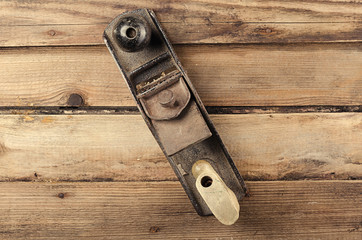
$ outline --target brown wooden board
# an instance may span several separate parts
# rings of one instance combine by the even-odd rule
[[[362,181],[329,181],[247,182],[251,196],[241,201],[240,217],[236,224],[229,226],[222,225],[213,217],[201,217],[197,215],[179,183],[165,182],[81,183],[0,183],[0,239],[7,239],[309,239],[337,239],[360,240],[362,236]]]
[[[362,26],[362,1],[336,0],[261,0],[245,1],[189,0],[183,1],[161,0],[148,1],[90,0],[80,1],[17,0],[0,2],[0,239],[267,239],[362,239]],[[242,200],[240,218],[234,226],[224,226],[213,217],[198,217],[166,159],[136,109],[134,102],[111,56],[103,44],[102,34],[108,23],[121,12],[146,7],[154,10],[209,112],[213,121],[241,174],[248,180],[249,196]],[[67,108],[76,105],[81,108]]]
[[[102,35],[103,31],[109,22],[122,12],[142,8],[149,8],[155,11],[172,43],[260,43],[321,42],[362,41],[362,6],[360,1],[338,0],[315,1],[307,0],[293,0],[285,1],[281,0],[267,1],[260,0],[254,1],[230,1],[224,2],[213,0],[187,0],[182,2],[167,0],[148,1],[144,0],[132,1],[106,0],[90,1],[46,1],[42,0],[28,1],[18,0],[14,1],[1,1],[0,46],[30,46],[103,44]]]
[[[214,45],[198,46],[177,46],[176,51],[205,105],[210,106],[274,106],[317,105],[362,105],[362,47],[361,43],[349,44],[275,45],[219,46]],[[117,67],[107,49],[102,46],[91,47],[11,48],[1,49],[0,58],[0,106],[67,106],[70,95],[75,93],[82,96],[86,106],[136,106]]]
[[[0,115],[0,181],[98,181],[177,180],[170,166],[140,115],[31,115],[29,111],[20,111],[15,115]],[[362,113],[308,113],[304,114],[280,114],[212,115],[211,117],[234,161],[241,174],[248,180],[336,179],[362,179]]]

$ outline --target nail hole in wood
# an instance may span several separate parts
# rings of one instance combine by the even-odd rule
[[[56,34],[57,33],[53,30],[49,30],[48,33],[50,36],[55,36]]]
[[[67,103],[68,105],[73,106],[80,106],[84,104],[84,101],[82,96],[76,93],[74,93],[70,95],[68,100]]]
[[[59,193],[57,196],[62,199],[66,196],[65,195],[64,193]]]

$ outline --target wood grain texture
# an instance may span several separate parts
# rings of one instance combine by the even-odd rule
[[[362,236],[362,199],[361,195],[362,187],[362,181],[301,181],[295,182],[246,182],[250,190],[251,196],[241,201],[240,218],[234,225],[230,226],[221,225],[214,217],[201,217],[196,214],[181,186],[178,182],[99,183],[0,183],[0,239],[7,239],[309,239],[338,239],[359,240]]]
[[[362,43],[353,44],[267,45],[227,46],[177,46],[176,51],[206,106],[268,106],[323,105],[362,105]],[[0,56],[0,106],[66,106],[70,94],[75,93],[82,95],[87,106],[136,106],[118,69],[107,49],[101,45],[95,47],[15,48],[2,49]]]
[[[242,1],[197,0],[193,1],[153,0],[121,1],[117,0],[53,1],[0,0],[0,239],[271,239],[362,239],[362,71],[362,2],[358,0],[265,0]],[[234,226],[223,226],[213,217],[199,217],[196,213],[163,154],[140,115],[133,110],[126,116],[120,109],[134,109],[135,104],[116,66],[102,40],[103,30],[112,19],[122,12],[146,7],[154,10],[202,99],[209,108],[224,113],[264,113],[260,114],[220,114],[211,116],[239,171],[247,181],[250,195],[242,201],[240,219]],[[346,109],[355,113],[289,113],[296,107],[302,112],[320,108],[334,111]],[[70,106],[73,101],[84,102],[81,108],[74,110],[58,107]],[[280,109],[288,109],[288,114],[265,114]],[[84,99],[69,101],[70,94],[78,94]],[[304,179],[320,181],[290,181]]]
[[[122,12],[142,8],[149,8],[155,11],[167,33],[172,43],[259,43],[282,42],[319,42],[362,41],[362,1],[334,0],[316,1],[308,0],[240,1],[234,0],[223,3],[216,0],[187,0],[182,2],[167,0],[145,1],[147,0],[127,1],[112,0],[84,1],[58,1],[44,0],[26,1],[18,0],[16,1],[1,1],[0,6],[2,10],[0,28],[0,46],[29,46],[52,45],[76,45],[103,44],[102,35],[104,29],[111,20]]]
[[[18,115],[1,115],[0,122],[0,181],[95,181],[176,180],[175,175],[140,115],[32,115],[27,112],[19,112]],[[307,114],[281,114],[215,115],[211,116],[238,169],[246,180],[338,179],[362,179],[362,113],[321,114],[309,113]]]

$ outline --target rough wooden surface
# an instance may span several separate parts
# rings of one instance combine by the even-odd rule
[[[323,44],[301,45],[272,45],[222,46],[179,46],[175,49],[204,103],[209,106],[276,106],[315,105],[360,105],[362,101],[362,43],[354,44]],[[70,94],[75,93],[82,95],[87,106],[134,106],[135,104],[116,66],[107,49],[101,45],[96,47],[16,48],[2,49],[0,56],[0,106],[66,106]]]
[[[169,165],[140,115],[30,115],[27,111],[12,115],[1,115],[0,122],[0,181],[26,180],[49,181],[63,180],[67,181],[132,180],[175,180],[176,178]],[[240,172],[246,179],[253,180],[328,179],[362,179],[362,113],[319,114],[308,113],[306,114],[280,114],[212,115],[212,119]]]
[[[193,1],[153,0],[124,1],[120,0],[46,1],[5,0],[0,3],[0,239],[285,239],[362,239],[362,39],[362,2],[358,0],[265,0],[242,1],[197,0]],[[213,217],[201,218],[195,212],[166,160],[139,114],[119,72],[108,51],[103,44],[102,33],[106,25],[121,12],[143,7],[154,9],[197,90],[211,113],[220,113],[211,117],[242,175],[249,180],[250,195],[241,202],[240,220],[234,226],[223,226]],[[79,104],[80,108],[67,108]]]
[[[361,195],[362,187],[362,181],[301,181],[295,182],[247,182],[251,196],[241,201],[241,212],[239,220],[233,226],[225,226],[212,217],[200,217],[196,215],[179,182],[67,183],[0,183],[0,239],[7,239],[309,239],[337,239],[360,240],[362,236],[362,199]]]
[[[0,1],[0,8],[2,9],[0,27],[0,46],[70,45],[103,44],[102,35],[103,31],[109,22],[119,14],[125,11],[141,8],[149,8],[155,10],[172,43],[226,43],[315,42],[362,41],[362,5],[360,1],[338,0],[315,1],[307,0],[293,0],[285,1],[281,0],[267,1],[260,0],[250,1],[230,1],[224,2],[213,0],[188,0],[180,2],[169,0],[163,0],[153,1],[141,0],[129,2],[115,0],[81,1],[46,1],[42,0],[28,1],[16,0],[18,1]]]

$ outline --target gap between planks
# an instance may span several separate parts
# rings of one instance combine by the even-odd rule
[[[206,109],[209,114],[264,114],[287,113],[334,113],[357,112],[362,112],[362,105],[358,105],[354,106],[269,106],[218,106],[206,106]],[[24,115],[28,114],[39,115],[102,115],[140,115],[139,111],[137,107],[109,107],[105,106],[91,107],[67,107],[35,106],[11,107],[13,106],[5,107],[0,107],[0,115],[7,115],[12,114],[19,115],[23,114]]]

